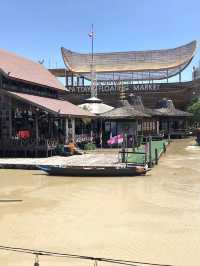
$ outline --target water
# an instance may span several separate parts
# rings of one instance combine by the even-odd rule
[[[49,177],[38,171],[0,170],[0,199],[19,199],[24,201],[16,203],[0,203],[0,245],[6,245],[27,248],[32,248],[53,251],[74,253],[86,255],[128,259],[185,266],[198,265],[200,258],[200,147],[195,147],[193,138],[186,140],[178,140],[171,144],[166,155],[164,155],[156,167],[144,177],[120,178],[83,178]],[[0,266],[24,266],[33,265],[33,256],[8,252],[0,251]],[[79,266],[93,265],[93,262],[59,258],[51,258],[41,257],[41,266]]]

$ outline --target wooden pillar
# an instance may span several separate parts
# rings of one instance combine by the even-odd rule
[[[8,106],[9,118],[9,137],[11,140],[12,136],[12,101],[10,96],[9,98]]]
[[[0,116],[1,122],[1,138],[6,140],[6,141],[11,138],[12,134],[12,119],[11,114],[12,116],[11,103],[11,99],[10,97],[3,94],[1,96],[1,118]]]
[[[38,150],[39,136],[39,131],[38,118],[38,114],[36,110],[35,119],[35,133],[36,143],[35,152],[35,156],[39,155],[38,154]]]
[[[156,122],[156,132],[158,136],[160,132],[160,129],[159,131],[160,125],[159,126],[160,122],[158,119]]]
[[[102,120],[101,118],[100,123],[100,145],[102,150],[103,144],[103,128],[102,123],[103,125]]]
[[[69,86],[68,85],[68,78],[66,68],[65,70],[65,87]]]
[[[149,167],[152,167],[152,138],[150,135],[149,140]]]
[[[167,84],[169,79],[168,69],[167,70]]]
[[[171,129],[172,125],[172,120],[173,119],[169,118],[168,123],[168,134],[171,135],[172,127]]]
[[[81,85],[80,84],[80,79],[77,75],[77,86]]]
[[[68,143],[69,139],[69,133],[68,122],[68,118],[66,118],[65,121],[65,143]]]
[[[0,88],[3,88],[3,77],[1,73],[0,74]]]
[[[85,84],[85,80],[83,76],[82,78],[82,86],[86,85]]]
[[[52,137],[52,127],[51,118],[49,114],[48,117],[48,133],[50,140]]]
[[[142,118],[141,125],[141,134],[143,137],[143,126],[144,120]]]
[[[115,85],[115,81],[114,72],[112,73],[113,75],[113,87]]]
[[[75,140],[75,118],[71,118],[72,130],[72,139],[74,143]]]
[[[179,84],[181,81],[181,70],[179,73]]]
[[[74,84],[74,76],[72,72],[71,77],[71,85],[73,88]]]
[[[189,125],[188,121],[189,122],[187,117],[185,117],[185,125],[184,126],[187,131],[188,128],[188,123]]]

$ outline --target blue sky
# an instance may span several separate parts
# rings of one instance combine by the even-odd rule
[[[12,51],[36,61],[44,58],[46,66],[59,67],[63,66],[60,50],[61,46],[80,52],[86,52],[90,51],[90,40],[88,35],[93,22],[96,34],[94,49],[98,52],[109,51],[144,50],[149,49],[172,48],[186,43],[195,39],[200,42],[200,27],[199,23],[200,5],[199,0],[109,0],[37,0],[33,1],[21,0],[11,0],[7,1],[1,1],[1,14],[0,18],[1,32],[1,48]],[[191,79],[191,72],[193,64],[197,65],[200,59],[200,52],[198,52],[190,67],[184,72],[183,79],[187,80]]]

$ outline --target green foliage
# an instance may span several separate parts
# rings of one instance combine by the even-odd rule
[[[198,97],[193,97],[192,100],[192,105],[197,102],[199,101]]]
[[[96,145],[93,143],[88,143],[84,145],[84,150],[95,150],[96,149]]]
[[[198,122],[200,122],[200,100],[199,100],[195,102],[190,106],[188,107],[187,111],[193,114],[193,121]]]

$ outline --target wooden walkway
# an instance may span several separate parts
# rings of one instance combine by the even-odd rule
[[[135,153],[132,153],[128,154],[127,162],[129,163],[133,163],[137,164],[142,165],[146,163],[149,164],[149,163],[156,164],[157,159],[159,159],[162,154],[162,153],[166,151],[166,148],[169,143],[167,140],[155,140],[151,141],[151,145],[150,146],[148,142],[146,145],[148,145],[146,148],[144,144],[139,147],[140,148],[135,149]]]

